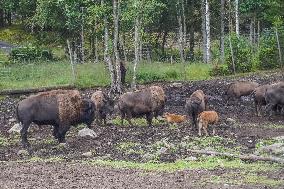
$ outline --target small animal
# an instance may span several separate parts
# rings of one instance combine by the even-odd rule
[[[199,131],[198,134],[199,136],[203,135],[201,133],[201,129],[203,129],[207,137],[208,135],[208,130],[207,132],[208,124],[215,124],[219,121],[219,117],[216,111],[204,111],[200,113],[197,120],[198,122],[198,127]],[[215,135],[215,127],[213,127],[213,135]]]
[[[184,115],[172,114],[167,112],[165,113],[164,113],[163,117],[167,119],[165,120],[169,123],[181,123],[185,121],[186,119],[186,115]]]

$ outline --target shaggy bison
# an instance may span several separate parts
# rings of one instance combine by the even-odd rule
[[[193,92],[190,97],[186,99],[186,103],[185,107],[188,114],[188,115],[192,117],[193,124],[197,129],[197,118],[198,114],[207,109],[207,98],[203,91],[202,90],[198,90],[194,92]]]
[[[260,116],[260,109],[262,105],[266,105],[267,104],[265,99],[265,95],[266,91],[270,88],[276,88],[274,87],[284,86],[284,82],[277,82],[279,83],[269,84],[264,85],[257,87],[254,91],[254,99],[256,112],[257,116]],[[271,108],[276,111],[282,108],[280,106],[276,106]]]
[[[123,126],[123,120],[126,118],[130,125],[133,125],[131,121],[132,116],[133,117],[141,117],[145,115],[149,126],[152,124],[152,120],[154,116],[157,117],[158,115],[162,115],[164,108],[166,99],[165,94],[162,88],[158,86],[151,86],[151,87],[138,91],[132,92],[128,92],[121,95],[118,101],[118,108],[120,112],[121,116],[121,123]]]
[[[91,99],[95,106],[96,111],[95,112],[96,120],[98,124],[102,124],[102,119],[104,123],[105,126],[106,124],[106,118],[107,114],[112,114],[114,110],[114,101],[110,98],[109,98],[107,94],[102,91],[96,91],[96,92],[92,94]]]
[[[249,81],[236,81],[238,82],[231,83],[228,87],[227,91],[225,93],[227,102],[228,101],[232,99],[238,99],[242,96],[247,96],[251,94],[259,85],[258,83]]]
[[[284,104],[284,85],[275,85],[277,86],[273,86],[267,89],[265,95],[265,100],[267,104],[266,109],[270,114],[271,116],[273,108],[278,107],[276,106],[282,107]]]
[[[29,127],[32,122],[39,125],[53,125],[54,127],[53,134],[55,138],[57,138],[60,143],[65,143],[65,134],[69,129],[71,125],[75,125],[81,123],[86,123],[89,128],[94,119],[94,104],[90,101],[92,100],[82,99],[79,91],[75,90],[56,90],[54,91],[40,93],[36,95],[32,95],[18,103],[16,112],[18,120],[22,125],[21,134],[22,143],[25,148],[30,146],[30,145],[27,139],[27,132]]]

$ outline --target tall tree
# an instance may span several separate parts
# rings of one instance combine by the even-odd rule
[[[225,25],[224,21],[225,23],[225,12],[224,14],[225,8],[225,0],[221,0],[221,7],[220,11],[221,19],[221,29],[220,44],[221,58],[220,56],[221,60],[221,63],[224,64],[225,60],[225,54],[224,39],[225,34],[224,33]]]

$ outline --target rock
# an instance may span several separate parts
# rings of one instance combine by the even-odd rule
[[[183,160],[188,161],[196,161],[197,159],[197,157],[191,156],[188,157]]]
[[[17,153],[18,156],[20,156],[24,157],[29,156],[29,152],[26,150],[19,150]]]
[[[12,118],[8,120],[10,122],[8,123],[13,123],[17,121],[15,118]]]
[[[161,154],[165,154],[166,153],[168,149],[164,147],[161,148],[156,152],[161,155]]]
[[[86,152],[81,155],[84,157],[92,157],[93,155],[93,153],[91,152]]]
[[[237,123],[235,122],[237,121],[231,118],[227,118],[226,121],[228,123],[233,124]]]
[[[98,137],[96,133],[92,130],[88,128],[85,128],[83,129],[78,132],[78,136],[81,137],[87,137],[88,136],[92,138],[97,138]]]
[[[183,84],[182,83],[174,82],[176,83],[172,83],[171,86],[176,87],[182,87]]]
[[[18,123],[17,123],[7,131],[9,132],[7,133],[20,133],[21,129],[22,129],[22,125],[21,125]]]

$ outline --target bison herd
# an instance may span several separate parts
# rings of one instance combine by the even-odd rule
[[[71,125],[75,125],[83,123],[90,127],[95,119],[98,125],[106,122],[107,115],[111,115],[116,110],[120,114],[122,126],[125,118],[132,126],[131,119],[135,117],[141,117],[145,116],[148,124],[150,126],[154,117],[162,116],[170,123],[179,123],[185,121],[186,117],[182,115],[172,114],[164,111],[166,100],[166,96],[162,87],[158,86],[153,86],[132,92],[126,92],[116,99],[112,98],[103,91],[97,91],[92,94],[91,99],[87,99],[82,97],[78,90],[56,90],[32,95],[23,100],[18,103],[16,111],[17,117],[22,126],[21,133],[21,141],[24,148],[31,146],[27,139],[27,132],[31,122],[40,125],[53,125],[53,136],[61,143],[65,143],[65,136]],[[243,96],[253,95],[255,104],[256,114],[260,117],[262,105],[266,105],[266,110],[270,115],[274,112],[281,112],[284,104],[284,82],[280,82],[268,85],[269,84],[260,86],[257,82],[243,81],[238,81],[230,84],[225,92],[225,98],[229,103]],[[208,135],[207,129],[209,124],[215,125],[219,120],[218,112],[208,110],[208,96],[201,90],[196,90],[186,99],[185,106],[185,110],[192,121],[194,127],[200,136],[202,135],[201,130],[203,129],[206,135]],[[212,134],[215,135],[215,127]]]

